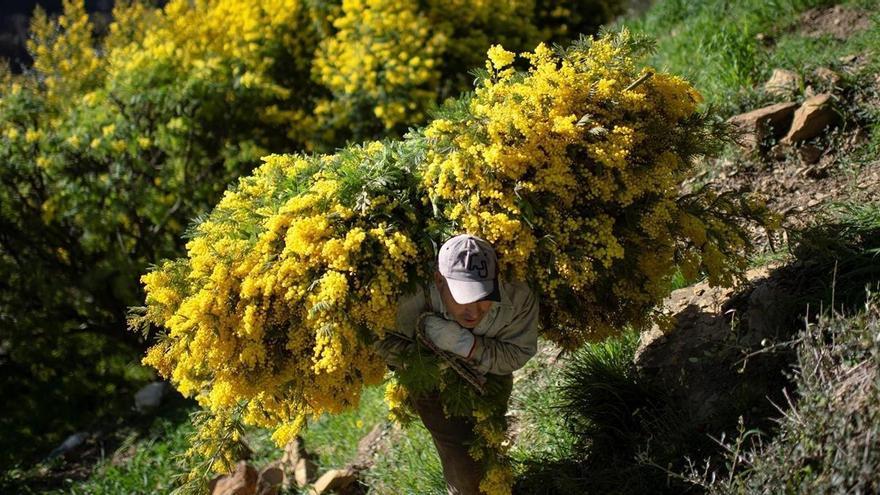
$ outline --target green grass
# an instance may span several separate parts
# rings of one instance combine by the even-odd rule
[[[176,457],[188,448],[187,437],[194,432],[187,415],[193,408],[187,406],[168,417],[159,417],[144,435],[129,435],[117,451],[121,453],[133,448],[133,454],[116,463],[112,462],[113,453],[96,465],[92,474],[87,481],[66,483],[66,488],[47,493],[60,494],[149,494],[168,493],[174,488],[173,477],[184,470]],[[402,494],[445,493],[439,460],[429,435],[422,425],[414,425],[401,432],[401,438],[395,442],[387,456],[382,457],[364,480],[372,493]],[[307,451],[315,455],[320,473],[330,469],[342,467],[355,459],[358,442],[378,424],[386,421],[388,411],[383,399],[383,386],[365,388],[358,409],[334,416],[326,415],[311,423],[302,434]],[[271,431],[248,428],[245,438],[252,451],[250,463],[259,469],[282,456],[282,449],[277,448],[271,439]],[[289,492],[307,494],[307,489]]]
[[[511,451],[513,462],[522,465],[537,459],[550,460],[558,460],[568,458],[571,454],[576,439],[566,427],[564,419],[559,408],[558,399],[554,392],[561,382],[563,367],[559,364],[549,365],[546,358],[539,357],[528,362],[520,372],[509,403],[509,413],[515,416],[514,429],[517,433]],[[554,355],[560,350],[541,340],[540,348],[543,353]]]
[[[444,495],[446,491],[438,455],[428,432],[422,425],[417,423],[406,428],[402,437],[393,443],[391,450],[377,462],[373,468],[365,473],[365,483],[370,489],[370,493],[381,495]]]
[[[718,107],[723,115],[731,115],[769,98],[762,95],[759,89],[774,68],[785,68],[806,73],[819,66],[837,67],[839,56],[876,50],[878,34],[877,13],[872,27],[844,42],[827,38],[811,39],[797,33],[798,16],[809,9],[841,3],[871,11],[872,2],[865,0],[838,2],[827,0],[742,0],[734,2],[723,0],[706,0],[698,2],[687,0],[660,0],[643,15],[635,19],[624,19],[620,24],[657,39],[657,51],[649,62],[660,69],[683,75],[699,89],[708,103]],[[767,47],[756,38],[759,34],[776,38]]]
[[[116,452],[133,452],[119,462],[113,463],[113,453],[108,452],[108,457],[98,463],[89,479],[84,482],[68,483],[65,489],[47,492],[57,494],[87,494],[91,495],[144,494],[167,493],[173,489],[173,478],[180,470],[176,457],[187,449],[187,439],[194,429],[188,421],[187,408],[180,408],[170,415],[158,417],[143,435],[133,433],[128,435]]]

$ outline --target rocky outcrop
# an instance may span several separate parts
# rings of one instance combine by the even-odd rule
[[[792,102],[785,102],[772,105],[732,117],[727,121],[739,129],[742,137],[740,142],[745,147],[752,150],[757,149],[764,139],[770,136],[778,137],[784,135],[792,120],[797,104]]]
[[[832,95],[827,93],[822,93],[807,99],[795,112],[791,126],[787,134],[780,142],[785,145],[792,144],[815,137],[823,133],[826,128],[838,122],[840,117],[834,106]]]
[[[748,356],[755,349],[762,349],[782,336],[790,326],[794,305],[784,284],[766,268],[747,272],[748,284],[738,289],[713,288],[704,283],[674,291],[664,304],[664,311],[673,317],[673,325],[664,332],[658,326],[643,334],[635,358],[635,365],[644,381],[659,390],[691,414],[694,422],[704,425],[725,423],[716,419],[730,411],[742,411],[739,401],[750,400],[764,403],[766,390],[775,386],[766,384],[783,379],[777,373],[769,377],[765,370],[779,370],[778,356],[772,354]]]
[[[327,493],[336,493],[346,495],[356,493],[356,487],[358,479],[358,474],[356,470],[350,467],[339,469],[333,469],[323,474],[315,483],[310,491],[310,495],[323,495]]]

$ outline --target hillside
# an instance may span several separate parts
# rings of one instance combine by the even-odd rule
[[[759,192],[782,221],[778,231],[754,230],[753,242],[761,249],[750,261],[747,279],[731,290],[711,287],[703,277],[677,276],[664,307],[672,322],[669,328],[626,329],[621,335],[568,354],[543,341],[537,357],[516,373],[509,414],[517,494],[758,493],[872,493],[880,491],[880,347],[880,185],[880,15],[873,0],[700,1],[660,0],[640,13],[619,19],[607,29],[627,28],[657,40],[650,64],[689,79],[705,98],[704,109],[733,124],[736,133],[718,158],[700,158],[700,176],[682,186],[683,194],[707,184],[731,195]],[[404,428],[390,422],[381,387],[366,390],[358,409],[311,423],[298,441],[278,450],[264,430],[247,431],[244,437],[251,450],[232,479],[215,478],[215,493],[230,493],[237,484],[250,493],[304,493],[331,469],[347,470],[340,493],[445,493],[439,461],[426,429],[417,424]],[[160,407],[116,425],[84,432],[61,452],[33,466],[19,466],[2,473],[0,490],[21,493],[170,493],[184,467],[178,463],[193,428],[187,416],[197,410],[194,403],[168,391]]]

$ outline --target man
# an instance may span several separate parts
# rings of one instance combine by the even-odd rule
[[[428,311],[435,314],[424,317],[425,333],[437,347],[459,356],[478,373],[500,375],[506,383],[508,395],[512,384],[512,372],[520,368],[537,352],[538,302],[526,283],[501,280],[497,275],[497,261],[494,249],[485,240],[464,233],[450,239],[440,249],[437,269],[426,295],[423,288],[401,300],[398,312],[396,333],[390,333],[377,344],[377,349],[392,369],[400,365],[399,356],[413,346],[419,316]],[[483,468],[468,453],[468,444],[473,440],[473,424],[470,418],[446,418],[436,395],[413,398],[411,404],[431,434],[440,458],[449,494],[479,495],[479,483],[483,476]]]

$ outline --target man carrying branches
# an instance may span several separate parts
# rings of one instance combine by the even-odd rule
[[[501,280],[497,274],[497,259],[494,249],[485,240],[464,233],[450,239],[441,246],[432,283],[425,289],[419,289],[400,301],[396,330],[377,343],[377,349],[392,369],[403,366],[399,356],[413,349],[420,337],[427,348],[433,350],[478,390],[488,374],[498,375],[505,385],[507,398],[512,387],[512,372],[522,367],[537,351],[538,303],[534,294],[525,283]],[[468,453],[468,446],[473,440],[473,418],[447,417],[439,403],[438,394],[411,398],[410,404],[431,434],[440,458],[449,494],[479,495],[479,484],[484,474],[481,465]]]

